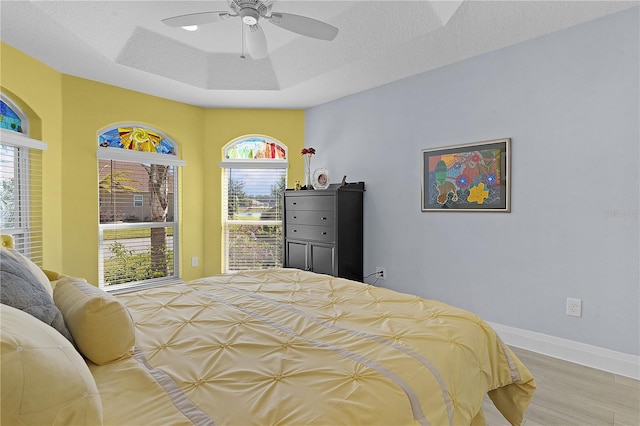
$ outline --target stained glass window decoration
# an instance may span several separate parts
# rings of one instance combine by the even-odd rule
[[[276,141],[265,137],[252,136],[239,139],[227,145],[224,151],[224,156],[225,160],[275,159],[286,160],[287,154],[286,148]]]
[[[13,109],[3,101],[0,100],[0,128],[6,129],[17,132],[21,133],[23,132],[22,125],[22,121]]]
[[[119,127],[107,131],[99,135],[98,143],[101,147],[114,148],[143,152],[147,152],[173,155],[177,155],[176,149],[173,143],[157,132],[152,130],[139,127]]]

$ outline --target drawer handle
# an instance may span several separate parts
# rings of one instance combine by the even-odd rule
[[[297,229],[294,229],[293,232],[296,233],[297,231]]]
[[[297,205],[297,202],[294,202],[291,204],[296,205]]]
[[[327,218],[326,217],[322,217],[321,220],[327,220]]]
[[[321,233],[323,234],[321,235],[327,235],[327,232],[325,231]]]
[[[293,219],[297,219],[297,216],[293,216]]]

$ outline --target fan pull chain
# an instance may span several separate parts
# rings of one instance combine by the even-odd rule
[[[244,54],[244,44],[245,46],[244,37],[244,26],[245,25],[241,24],[241,46],[241,53],[240,58],[242,59],[246,59],[246,57]]]

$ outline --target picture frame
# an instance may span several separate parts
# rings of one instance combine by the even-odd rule
[[[312,185],[314,189],[327,189],[330,185],[328,169],[324,168],[319,168],[314,170],[312,181]]]
[[[511,138],[505,138],[472,143],[422,150],[422,181],[421,186],[422,200],[421,211],[426,212],[510,212],[510,162]]]

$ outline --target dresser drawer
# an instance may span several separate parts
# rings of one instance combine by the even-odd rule
[[[312,210],[286,210],[286,221],[287,225],[296,225],[301,224],[306,225],[329,226],[334,226],[335,220],[334,211]]]
[[[290,196],[285,198],[285,208],[287,211],[292,210],[333,210],[335,197],[333,196]]]
[[[335,228],[331,226],[294,225],[286,225],[286,238],[292,238],[325,242],[334,242],[335,236]]]

